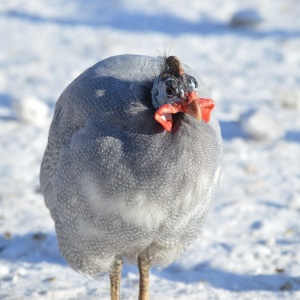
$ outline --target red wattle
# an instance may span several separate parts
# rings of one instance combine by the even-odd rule
[[[179,112],[179,108],[171,105],[172,104],[167,104],[163,105],[157,109],[154,115],[155,120],[163,126],[166,131],[171,131],[173,123],[172,114]]]
[[[201,107],[202,118],[206,123],[210,121],[210,118],[211,112],[214,108],[215,105],[213,100],[211,99],[199,98],[198,101],[199,99],[200,109]]]

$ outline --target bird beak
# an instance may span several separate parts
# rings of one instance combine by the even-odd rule
[[[200,121],[202,120],[202,116],[200,104],[198,100],[198,96],[196,92],[194,91],[192,92],[186,93],[182,99],[181,102],[182,103],[181,108],[183,112],[189,114],[195,118],[196,119]]]
[[[180,102],[178,102],[171,104],[167,104],[163,105],[157,109],[154,116],[155,120],[159,123],[169,132],[172,128],[173,122],[172,115],[179,112],[183,112],[189,114],[199,121],[203,120],[206,124],[210,119],[210,115],[215,105],[213,99],[199,98],[197,94],[194,90],[193,92],[187,93]]]

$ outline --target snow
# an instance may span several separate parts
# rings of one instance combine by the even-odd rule
[[[39,99],[33,96],[29,96],[19,99],[13,99],[12,103],[12,107],[15,114],[18,119],[26,123],[30,123],[38,125],[40,124],[42,125],[47,119],[49,110],[47,104],[46,104]]]
[[[265,141],[270,141],[275,140],[281,138],[284,134],[283,128],[281,123],[276,118],[272,113],[261,109],[259,110],[251,110],[247,112],[241,116],[241,126],[245,133],[252,138],[256,140]]]
[[[300,183],[300,120],[299,115],[300,75],[300,5],[298,0],[197,1],[121,0],[104,1],[90,0],[55,0],[49,1],[1,0],[0,5],[0,186],[0,299],[109,299],[109,281],[107,277],[99,281],[91,280],[71,270],[59,254],[52,220],[40,194],[38,176],[50,122],[49,113],[63,89],[81,72],[101,59],[121,53],[156,55],[163,53],[175,55],[198,72],[210,86],[220,121],[224,142],[224,158],[223,173],[218,194],[200,237],[181,258],[163,271],[153,270],[151,276],[151,299],[300,299]],[[282,134],[268,142],[253,139],[244,130],[241,120],[248,111],[262,112],[265,108],[282,128]],[[138,287],[138,274],[135,266],[126,266],[123,271],[121,293],[123,299],[137,299]],[[250,10],[256,14],[244,14],[245,18],[260,16],[258,26],[232,27],[230,23],[235,13]],[[275,128],[266,126],[263,117],[255,127],[264,129],[268,137]],[[15,100],[22,104],[22,109],[16,109]]]

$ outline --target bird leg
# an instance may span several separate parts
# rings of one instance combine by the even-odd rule
[[[122,269],[122,265],[123,263],[121,258],[116,258],[114,263],[112,271],[110,273],[111,292],[111,300],[119,300],[120,298],[120,286]]]
[[[141,258],[139,255],[138,260],[138,265],[140,278],[139,287],[139,300],[149,300],[149,281],[150,283],[149,276],[150,264],[150,260],[146,258]]]

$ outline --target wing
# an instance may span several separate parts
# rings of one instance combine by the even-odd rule
[[[64,114],[62,104],[62,99],[59,99],[56,105],[54,115],[51,126],[49,132],[48,142],[47,147],[44,154],[40,171],[40,182],[41,190],[44,196],[46,206],[48,207],[51,213],[54,209],[56,200],[53,182],[60,154],[60,150],[62,143],[61,135],[58,130],[60,126],[59,125],[62,119]]]

